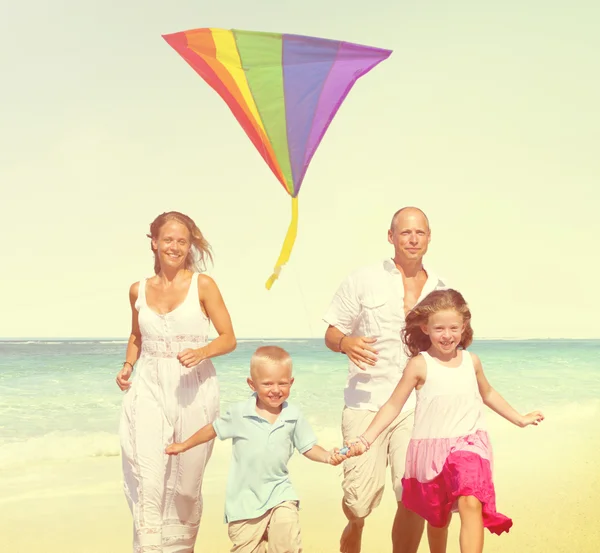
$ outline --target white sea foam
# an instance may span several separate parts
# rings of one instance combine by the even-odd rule
[[[90,457],[114,457],[120,454],[119,440],[117,435],[104,432],[83,433],[67,432],[54,432],[41,436],[33,437],[24,441],[7,443],[0,445],[0,469],[5,469],[14,466],[52,461],[65,461]]]
[[[120,455],[119,440],[117,434],[105,432],[52,432],[41,436],[33,437],[24,440],[0,444],[0,470],[15,468],[24,464],[32,465],[37,463],[56,462],[66,462],[79,459],[95,457],[115,457]],[[531,405],[532,410],[538,408],[543,411],[546,419],[539,430],[533,430],[529,437],[541,443],[558,433],[573,432],[579,427],[582,433],[595,427],[600,416],[600,400],[587,400],[579,403],[570,403],[562,405]],[[328,448],[342,445],[340,426],[341,410],[338,417],[323,417],[321,413],[308,411],[304,412],[319,437],[319,443]],[[503,436],[515,438],[520,437],[522,431],[514,427],[492,412],[488,412],[486,420],[494,438],[503,439]]]
[[[291,338],[287,339],[280,339],[258,338],[248,338],[246,339],[237,339],[237,343],[265,343],[269,344],[274,343],[307,343],[310,339],[295,339]]]

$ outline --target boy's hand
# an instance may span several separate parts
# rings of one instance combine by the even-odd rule
[[[335,448],[329,452],[328,464],[330,464],[334,466],[336,466],[340,464],[350,456],[348,455],[343,455],[339,454],[340,450],[339,448]]]
[[[523,428],[529,425],[538,425],[545,418],[541,411],[535,411],[523,416],[520,422],[519,426]]]
[[[186,449],[182,443],[173,443],[166,448],[165,452],[169,455],[177,455],[185,451],[186,451]]]

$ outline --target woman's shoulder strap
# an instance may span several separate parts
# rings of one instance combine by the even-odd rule
[[[146,286],[148,279],[149,278],[141,278],[138,284],[138,297],[136,303],[136,309],[137,307],[138,311],[140,306],[145,304],[146,302]]]

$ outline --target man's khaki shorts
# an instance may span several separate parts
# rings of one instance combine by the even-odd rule
[[[271,509],[258,518],[238,521],[229,523],[228,532],[233,545],[230,553],[302,553],[298,505],[296,501],[285,501]]]
[[[349,511],[357,518],[365,518],[379,505],[384,491],[387,464],[391,466],[392,481],[397,501],[400,502],[402,494],[402,480],[405,468],[406,454],[414,423],[414,409],[401,413],[387,429],[374,441],[369,450],[360,456],[350,458],[343,463],[344,473],[343,486],[344,496],[344,502]],[[343,412],[342,419],[342,432],[344,441],[354,438],[364,433],[375,416],[376,412],[364,410],[350,409],[346,407]]]

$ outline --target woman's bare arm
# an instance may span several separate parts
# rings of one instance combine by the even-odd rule
[[[237,343],[230,316],[219,289],[214,280],[210,277],[206,275],[199,275],[198,280],[199,295],[201,304],[218,334],[217,338],[213,340],[205,346],[197,349],[189,349],[185,350],[179,354],[178,359],[184,366],[189,367],[194,366],[203,360],[212,358],[226,354],[232,351],[236,348]]]
[[[139,292],[139,281],[131,285],[129,292],[129,298],[132,316],[131,331],[126,350],[125,360],[122,369],[118,374],[116,380],[117,384],[121,390],[126,391],[131,385],[129,379],[133,371],[133,367],[139,358],[141,347],[141,333],[139,327],[138,316],[138,312],[135,306]]]

